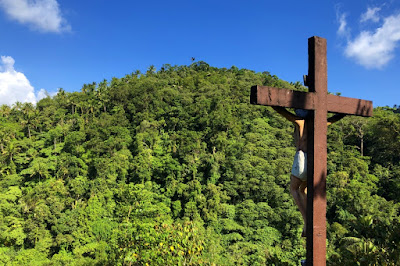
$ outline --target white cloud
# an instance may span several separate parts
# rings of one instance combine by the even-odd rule
[[[345,49],[345,54],[347,57],[355,59],[357,63],[367,68],[381,68],[387,64],[395,55],[395,49],[400,39],[400,14],[390,16],[384,19],[383,25],[374,31],[363,31],[353,40],[348,40],[347,46]]]
[[[42,88],[37,94],[36,99],[37,101],[41,101],[40,100],[49,96],[54,96],[56,93],[57,95],[57,91],[55,94],[54,93],[51,95],[49,95],[49,94],[46,90]]]
[[[366,27],[365,22],[371,21],[380,24],[374,29],[362,30],[354,37],[350,36],[351,29],[348,25],[347,20],[347,14],[339,12],[339,8],[336,6],[336,14],[338,25],[337,35],[345,40],[344,54],[347,57],[354,60],[359,64],[369,69],[376,68],[378,69],[383,67],[389,63],[395,56],[397,46],[400,41],[400,13],[393,15],[383,17],[378,14],[382,9],[378,7],[368,8],[366,12],[361,15],[360,20],[360,26]]]
[[[41,89],[36,97],[34,90],[29,81],[24,74],[15,70],[14,67],[15,60],[9,56],[1,56],[0,67],[0,105],[3,104],[11,105],[17,101],[22,102],[30,102],[34,104],[39,100],[48,96],[44,89]]]
[[[26,24],[30,26],[35,29],[46,32],[54,32],[59,33],[65,31],[69,31],[70,27],[65,19],[62,17],[57,0],[0,0],[0,5],[9,16],[13,19],[23,24]]]
[[[339,27],[337,33],[338,35],[348,37],[349,33],[349,30],[347,26],[346,16],[348,16],[344,13],[342,14],[337,14],[337,18],[339,23]]]
[[[361,22],[366,22],[370,20],[374,22],[379,22],[380,18],[380,15],[379,17],[378,12],[382,9],[377,7],[373,8],[370,8],[368,7],[367,11],[361,15],[360,23]]]

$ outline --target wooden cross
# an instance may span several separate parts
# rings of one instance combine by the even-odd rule
[[[307,242],[307,257],[306,255],[307,266],[312,265],[326,265],[326,187],[327,165],[327,112],[338,113],[350,115],[366,116],[372,116],[373,109],[372,102],[364,100],[337,96],[328,94],[327,89],[327,50],[326,39],[318,37],[310,37],[308,43],[309,67],[305,85],[309,87],[309,92],[305,92],[295,91],[264,86],[253,86],[251,89],[251,95],[250,100],[252,104],[293,108],[307,109],[312,111],[306,121],[308,133],[307,146],[308,151],[307,174],[307,228],[306,232]]]

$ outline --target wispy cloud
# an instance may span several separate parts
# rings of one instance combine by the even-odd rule
[[[361,22],[365,22],[370,21],[375,22],[379,22],[380,18],[380,15],[379,17],[378,12],[382,9],[378,7],[376,7],[372,8],[368,7],[367,11],[361,15],[360,23]]]
[[[1,56],[0,59],[0,105],[3,104],[11,105],[17,101],[22,102],[30,102],[35,104],[39,99],[46,97],[45,89],[40,90],[36,96],[34,90],[34,89],[24,74],[15,70],[14,67],[15,60],[9,56]]]
[[[71,27],[67,22],[62,16],[60,10],[58,2],[55,0],[0,0],[0,6],[10,18],[14,19],[20,23],[28,25],[32,28],[44,32],[51,32],[58,33],[66,31],[70,31]]]
[[[346,16],[342,15],[338,17],[339,28],[337,33],[341,37],[346,37],[346,45],[344,51],[345,56],[354,60],[359,64],[369,69],[376,68],[381,68],[388,64],[395,56],[395,50],[400,40],[400,14],[387,16],[388,17],[380,17],[378,13],[381,8],[369,8],[366,12],[361,15],[360,22],[361,23],[369,21],[376,22],[382,21],[378,27],[372,30],[365,30],[360,32],[356,37],[352,38],[349,33],[351,31],[347,25]],[[344,31],[347,34],[343,34]]]
[[[343,13],[344,14],[337,14],[337,19],[339,23],[339,27],[337,31],[337,34],[340,36],[348,37],[349,33],[349,28],[348,30],[346,18],[347,14]]]

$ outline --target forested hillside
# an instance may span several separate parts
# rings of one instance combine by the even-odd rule
[[[212,67],[201,61],[188,66],[164,66],[157,72],[153,66],[145,73],[136,72],[121,78],[85,85],[80,92],[69,93],[60,89],[56,96],[43,99],[35,105],[17,103],[11,107],[3,105],[0,110],[0,265],[294,265],[298,265],[300,259],[305,257],[305,239],[301,238],[302,219],[289,193],[289,176],[295,151],[292,136],[293,126],[268,107],[250,105],[250,87],[257,84],[304,90],[300,83],[288,83],[266,72],[260,73],[234,67],[229,69]],[[328,265],[396,265],[400,260],[400,215],[399,211],[400,185],[400,113],[390,108],[375,108],[373,118],[347,117],[329,128],[328,145]]]

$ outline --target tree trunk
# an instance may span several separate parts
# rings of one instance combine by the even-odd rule
[[[361,141],[360,146],[361,156],[365,156],[363,154],[364,145],[363,136],[362,134],[360,139]]]

